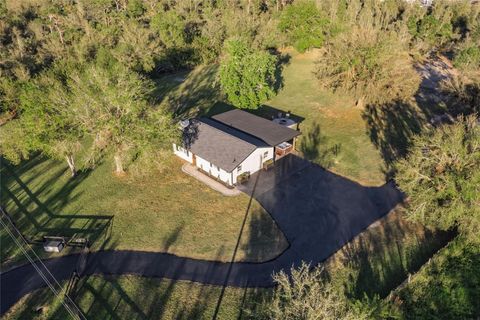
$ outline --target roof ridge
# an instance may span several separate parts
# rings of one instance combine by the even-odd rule
[[[202,119],[210,120],[211,121],[217,124],[229,129],[233,131],[237,131],[239,133],[250,136],[255,139],[262,141],[262,140],[255,137],[238,129],[232,127],[218,121],[212,118],[203,117],[198,120],[208,125],[212,128],[223,133],[227,134],[232,137],[238,140],[246,143],[256,148],[258,147],[258,146],[252,143],[234,135],[221,129],[211,125],[207,122],[203,122]]]

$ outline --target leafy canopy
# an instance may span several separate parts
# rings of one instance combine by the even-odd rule
[[[76,120],[88,134],[94,138],[93,159],[99,154],[108,149],[112,150],[118,157],[126,160],[128,155],[138,156],[138,154],[168,145],[174,138],[176,130],[171,125],[171,116],[164,110],[153,106],[150,98],[153,88],[153,83],[128,69],[106,52],[97,57],[96,61],[73,73],[68,81],[72,91],[72,103],[71,108],[76,116]]]
[[[282,12],[279,22],[279,28],[281,32],[286,32],[290,41],[297,50],[304,53],[307,49],[321,47],[325,39],[327,33],[327,29],[329,25],[329,21],[317,7],[313,1],[299,1],[286,7]]]
[[[221,62],[219,77],[221,86],[229,101],[234,105],[240,108],[255,109],[275,94],[275,73],[277,61],[276,57],[265,51],[257,51],[249,48],[245,42],[240,40],[229,40],[226,46],[227,55]]]
[[[414,95],[420,85],[420,77],[413,65],[413,61],[406,48],[406,44],[401,41],[394,34],[386,32],[380,32],[367,28],[354,28],[351,32],[342,34],[331,41],[327,44],[322,56],[317,63],[316,74],[322,85],[333,90],[341,89],[352,93],[359,99],[365,99],[366,103],[386,102],[395,99],[407,99]]]
[[[14,140],[7,143],[4,147],[5,156],[13,162],[18,162],[22,158],[26,158],[30,152],[39,151],[51,157],[59,159],[75,153],[80,147],[79,141],[83,134],[70,109],[71,95],[64,83],[61,74],[54,69],[41,75],[34,80],[22,85],[18,97],[18,110],[19,116],[13,120],[11,126],[7,126],[4,132],[7,136],[15,132],[22,132]],[[5,150],[10,147],[10,152]]]
[[[461,233],[468,236],[472,239],[479,241],[480,215],[480,128],[476,123],[476,116],[470,116],[450,126],[444,126],[416,137],[410,155],[405,159],[399,161],[396,167],[398,171],[396,180],[399,186],[409,197],[409,205],[408,216],[413,220],[418,221],[429,226],[446,230],[457,226]]]
[[[266,307],[264,318],[271,319],[293,319],[310,320],[321,319],[330,320],[342,319],[347,320],[352,319],[356,320],[390,318],[394,316],[394,310],[377,296],[372,299],[366,297],[361,300],[350,299],[346,294],[344,284],[340,279],[328,279],[322,266],[317,266],[313,268],[308,264],[302,262],[299,268],[291,268],[289,275],[283,270],[273,276],[276,286],[272,299]],[[349,278],[354,275],[348,270],[344,273]]]

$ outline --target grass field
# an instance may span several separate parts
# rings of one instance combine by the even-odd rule
[[[94,276],[83,279],[75,300],[88,319],[186,319],[212,319],[216,311],[217,304],[221,295],[222,288],[217,286],[204,285],[183,281],[174,281],[158,279],[151,279],[133,276],[107,277]],[[4,318],[5,320],[22,319],[68,319],[69,315],[59,301],[54,299],[52,293],[46,289],[41,289],[24,297]],[[264,289],[228,288],[224,291],[216,319],[248,319],[250,314],[258,308],[261,301],[271,291]],[[35,312],[36,308],[46,306],[42,313]]]
[[[3,164],[1,175],[2,203],[24,234],[36,240],[43,235],[54,235],[87,237],[95,242],[93,249],[128,249],[169,252],[177,255],[214,260],[231,261],[250,197],[243,194],[233,197],[226,197],[215,191],[182,172],[180,161],[172,156],[164,170],[152,173],[148,176],[133,179],[112,177],[111,162],[106,162],[93,170],[70,180],[66,164],[38,156],[20,166],[12,167]],[[239,249],[236,256],[237,260],[259,261],[272,258],[285,249],[288,244],[268,213],[257,202],[252,201]],[[1,262],[22,258],[4,232],[2,232]]]

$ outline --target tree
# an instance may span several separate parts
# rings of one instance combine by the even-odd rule
[[[329,21],[316,6],[315,2],[307,0],[302,0],[300,1],[296,1],[292,4],[287,6],[281,13],[279,21],[279,28],[281,32],[286,32],[291,43],[299,52],[304,52],[308,49],[321,47],[328,33]]]
[[[307,320],[320,319],[324,320],[351,319],[353,320],[389,318],[394,312],[388,305],[377,297],[370,299],[357,300],[349,299],[345,293],[345,289],[342,283],[335,283],[327,278],[323,267],[319,266],[312,268],[309,264],[303,263],[298,269],[292,268],[289,276],[286,272],[282,271],[274,275],[274,280],[277,285],[274,290],[272,301],[268,301],[265,307],[265,316],[269,319],[300,319]]]
[[[420,76],[414,67],[414,62],[403,42],[393,34],[388,32],[381,32],[368,28],[357,28],[350,32],[341,34],[327,44],[322,56],[317,63],[316,75],[322,85],[335,91],[344,90],[353,94],[361,102],[366,104],[387,102],[394,100],[403,100],[411,98],[419,88],[420,82]]]
[[[73,178],[77,173],[74,156],[81,146],[79,142],[82,136],[82,132],[70,109],[70,95],[68,89],[53,71],[42,75],[34,81],[29,82],[23,85],[19,93],[18,118],[12,121],[12,125],[7,127],[4,133],[8,136],[15,132],[21,132],[10,145],[4,148],[3,152],[6,157],[13,162],[17,162],[23,158],[27,158],[31,152],[39,151],[51,158],[66,159]]]
[[[480,240],[478,232],[480,224],[480,129],[475,116],[470,116],[466,118],[460,118],[454,125],[446,125],[430,131],[416,137],[408,157],[398,162],[396,180],[401,190],[408,194],[408,217],[413,220],[418,221],[428,226],[446,230],[457,227],[460,233],[474,240]]]
[[[162,109],[156,109],[149,99],[153,88],[153,84],[114,59],[106,50],[104,53],[99,55],[94,63],[87,65],[77,72],[73,72],[69,82],[72,92],[72,108],[78,122],[93,139],[92,158],[95,159],[97,155],[109,150],[113,151],[114,157],[115,173],[122,175],[125,171],[125,164],[129,157],[137,157],[142,152],[168,145],[175,135],[176,129],[172,124],[170,115]]]
[[[228,99],[232,104],[240,108],[256,109],[264,102],[275,94],[275,74],[277,58],[265,51],[256,51],[249,49],[247,45],[244,41],[236,40],[230,40],[226,45],[227,56],[222,60],[219,74],[220,84]]]
[[[161,40],[167,48],[174,47],[183,47],[185,44],[185,35],[186,23],[182,18],[177,12],[173,10],[168,11],[159,13],[154,16],[151,21],[151,28],[157,32]]]

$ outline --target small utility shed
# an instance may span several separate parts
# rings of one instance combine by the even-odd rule
[[[228,185],[232,186],[236,184],[238,176],[244,174],[252,174],[262,168],[265,162],[282,156],[293,150],[294,141],[299,132],[241,110],[233,110],[210,118],[192,119],[183,130],[183,146],[174,145],[174,153],[178,156],[194,165],[203,172]]]

